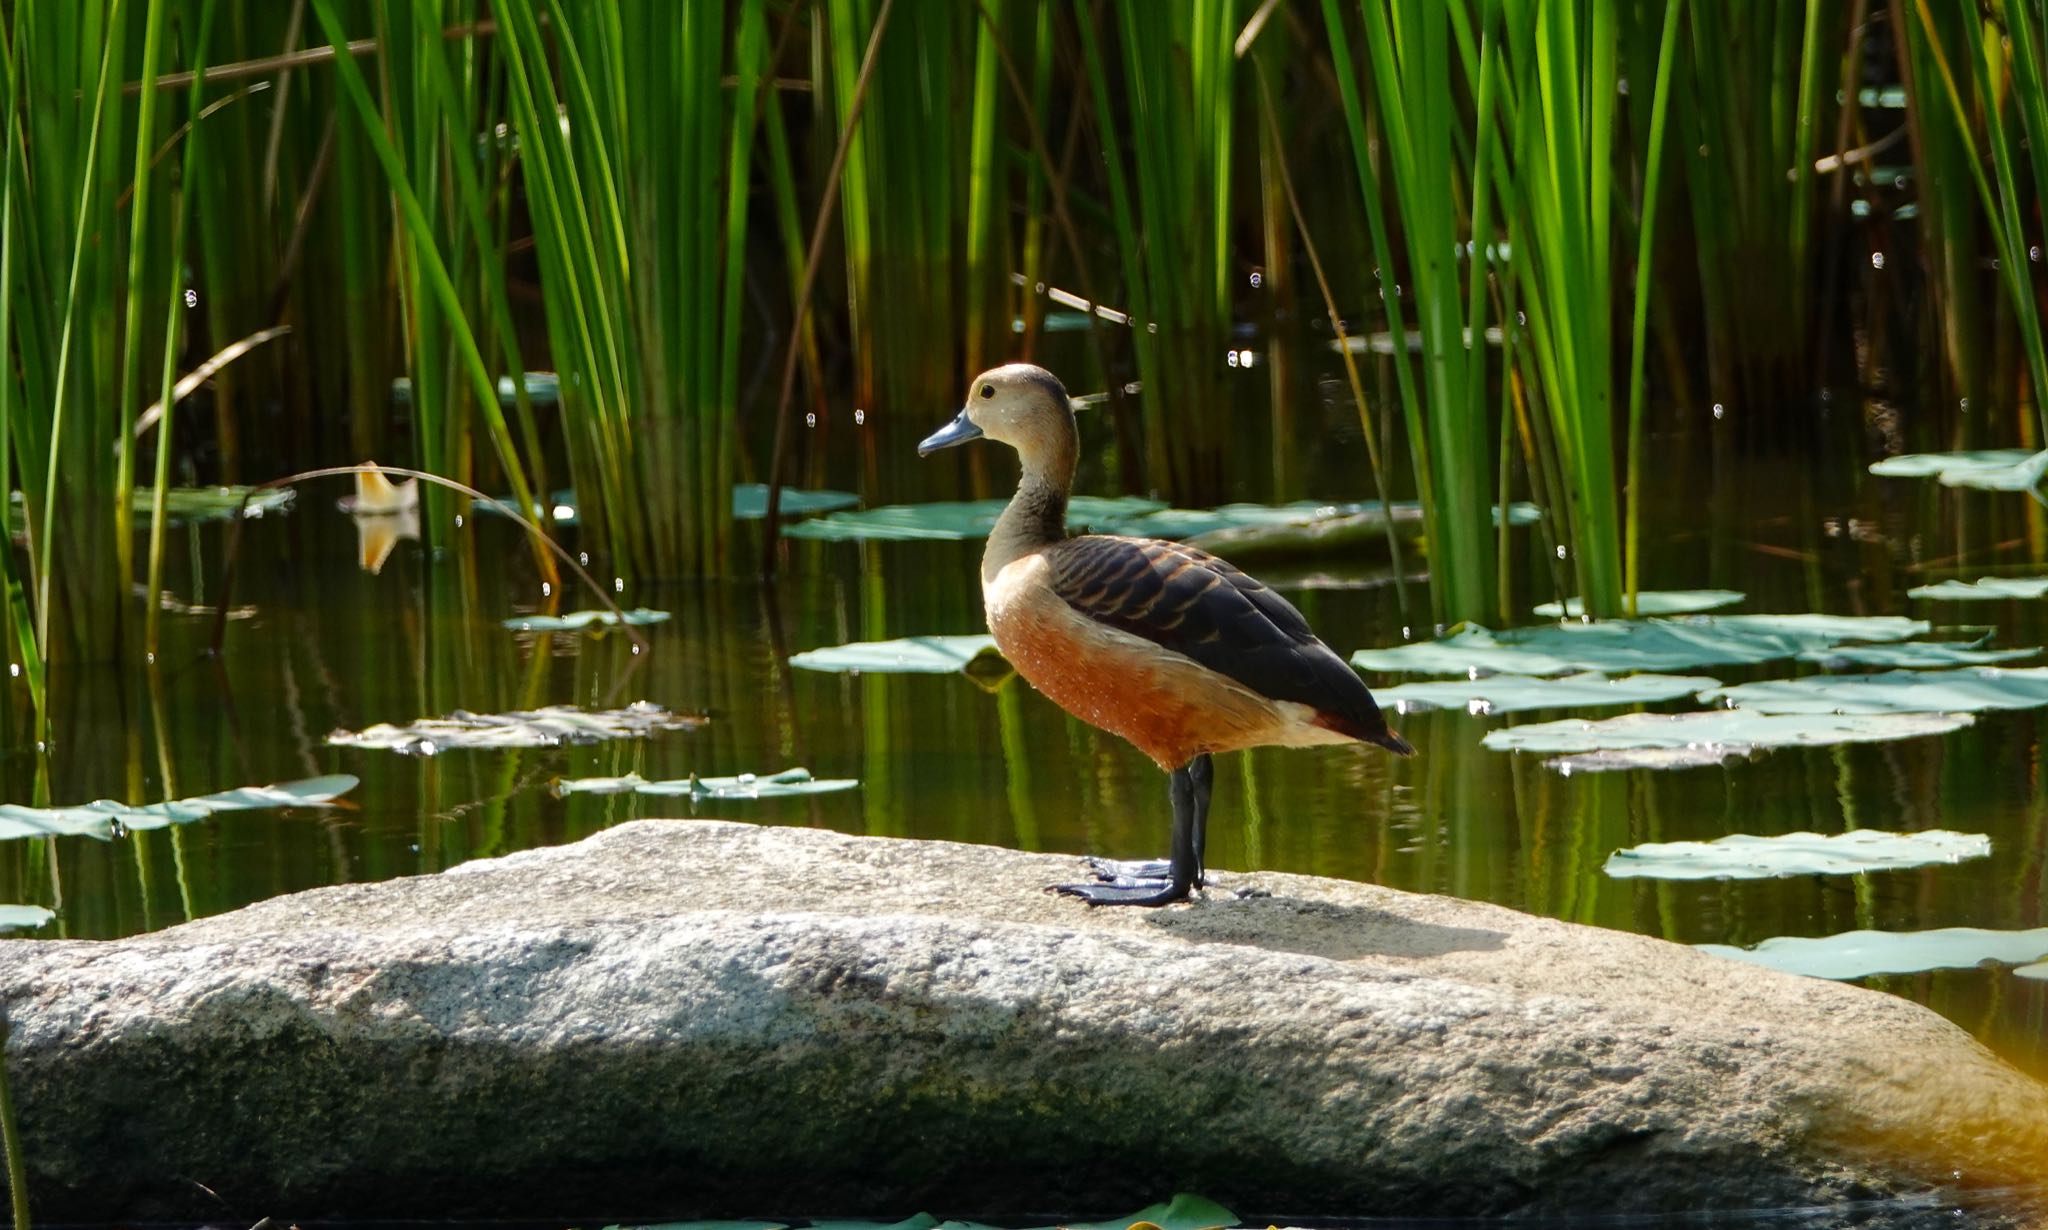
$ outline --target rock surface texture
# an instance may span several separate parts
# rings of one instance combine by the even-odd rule
[[[39,1220],[496,1214],[528,1220],[668,1215],[1114,1212],[1188,1189],[1255,1216],[1627,1211],[1803,1205],[1969,1186],[2032,1182],[2048,1159],[2048,1094],[1933,1013],[1887,995],[1769,972],[1658,941],[1442,898],[1283,874],[1228,875],[1225,884],[1270,895],[1209,898],[1162,911],[1092,910],[1039,888],[1077,873],[1072,858],[716,822],[638,821],[570,846],[471,864],[437,876],[315,890],[124,942],[0,942],[0,994],[15,1029],[9,1050]]]

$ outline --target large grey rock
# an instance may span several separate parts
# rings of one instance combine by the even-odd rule
[[[1744,1207],[1811,1203],[2031,1179],[2048,1152],[2048,1095],[1937,1015],[1887,995],[1769,972],[1661,942],[1454,900],[1277,873],[1226,877],[1272,894],[1149,911],[1090,910],[1039,887],[1077,873],[1072,858],[711,822],[650,821],[435,876],[306,892],[130,941],[0,943],[0,987],[39,1216],[83,1221],[154,1215],[562,1215],[1116,1211],[1185,1188],[1251,1213],[1383,1214]]]

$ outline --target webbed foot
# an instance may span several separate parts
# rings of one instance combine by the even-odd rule
[[[1188,899],[1191,887],[1164,879],[1155,879],[1114,883],[1058,884],[1048,886],[1048,891],[1079,898],[1091,906],[1113,905],[1155,907]]]
[[[1106,883],[1119,886],[1162,885],[1170,880],[1172,873],[1171,861],[1164,859],[1120,860],[1089,856],[1083,859],[1095,876]],[[1194,887],[1206,887],[1212,883],[1204,874],[1197,874]]]

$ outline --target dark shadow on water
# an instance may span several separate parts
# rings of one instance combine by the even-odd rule
[[[1625,1213],[1535,1214],[1496,1218],[1472,1217],[1336,1217],[1265,1215],[1244,1218],[1243,1225],[1300,1227],[1310,1230],[1524,1230],[1851,1230],[1914,1230],[1935,1226],[2034,1228],[2048,1215],[2048,1191],[2007,1188],[1843,1202],[1827,1205]]]
[[[1879,1200],[1847,1201],[1829,1205],[1627,1213],[1521,1214],[1505,1217],[1387,1217],[1271,1212],[1240,1214],[1240,1227],[1298,1227],[1307,1230],[1851,1230],[1913,1230],[1933,1226],[1992,1227],[2028,1230],[2048,1223],[2048,1189],[2030,1187],[1938,1192]],[[582,1217],[326,1220],[297,1219],[289,1223],[300,1230],[561,1230],[567,1226],[687,1224],[658,1216],[623,1216],[617,1210]],[[1105,1220],[1091,1213],[954,1213],[953,1220],[980,1227],[1045,1227]],[[45,1230],[195,1230],[239,1230],[247,1218],[212,1222],[45,1223]],[[812,1223],[867,1221],[881,1228],[903,1219],[900,1209],[873,1213],[770,1215],[747,1222],[805,1228]],[[279,1226],[265,1218],[258,1226]]]
[[[1464,951],[1497,951],[1505,944],[1505,932],[1422,923],[1387,911],[1288,897],[1268,896],[1243,898],[1213,897],[1198,908],[1162,910],[1147,916],[1155,926],[1192,941],[1215,942],[1311,955],[1342,961],[1373,957],[1424,959]]]

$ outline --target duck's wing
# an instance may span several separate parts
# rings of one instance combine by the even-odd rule
[[[1310,705],[1345,733],[1406,753],[1407,745],[1389,731],[1374,699],[1358,674],[1317,638],[1299,611],[1282,596],[1224,560],[1199,549],[1167,541],[1091,535],[1069,539],[1045,551],[1053,589],[1069,606],[1090,618],[1186,656],[1268,698]]]

